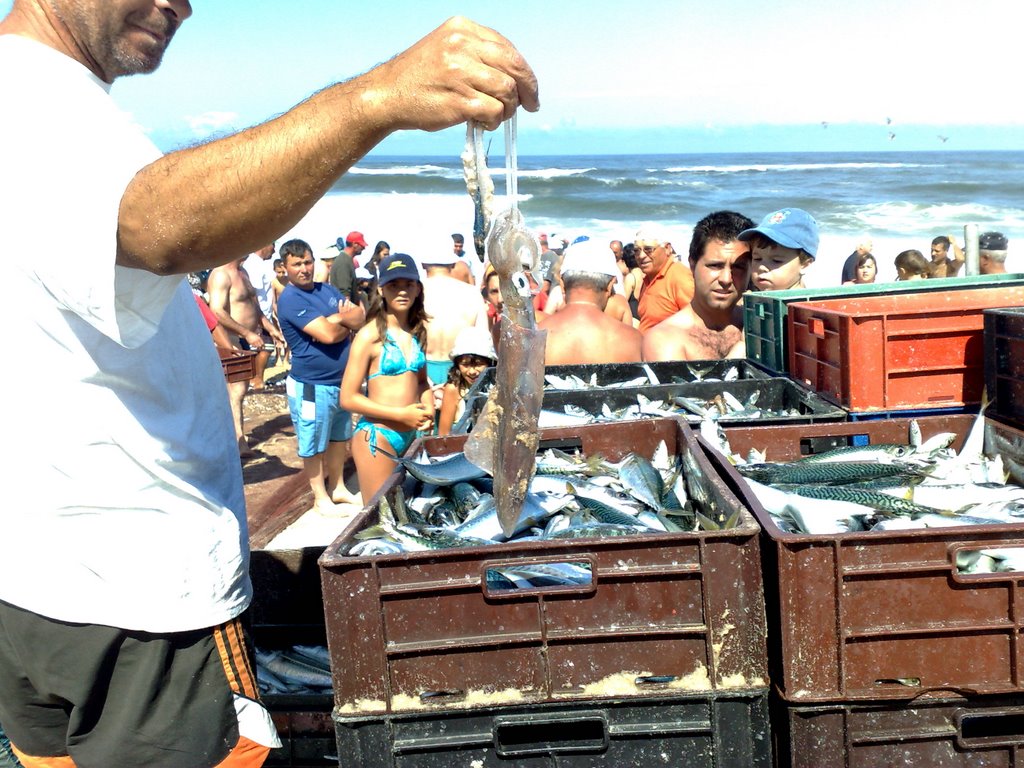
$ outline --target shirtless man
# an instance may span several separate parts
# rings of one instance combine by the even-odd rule
[[[425,275],[423,282],[424,308],[429,319],[426,326],[427,334],[427,375],[433,387],[439,387],[445,384],[452,362],[449,356],[457,336],[462,329],[471,326],[487,327],[486,308],[480,293],[475,287],[453,277],[452,272],[456,260],[455,253],[427,257],[431,260],[423,264]]]
[[[956,243],[955,236],[941,236],[934,238],[931,244],[931,262],[929,274],[929,278],[955,277],[965,262],[964,252]],[[949,250],[953,250],[954,258],[949,257]]]
[[[690,305],[654,327],[643,336],[643,359],[649,361],[676,360],[707,360],[745,357],[741,299],[750,277],[751,263],[750,244],[736,239],[740,233],[753,227],[753,222],[743,215],[729,211],[720,211],[708,215],[696,224],[690,246],[689,265],[695,280],[695,293]]]
[[[565,305],[556,314],[544,316],[537,326],[548,331],[545,358],[545,365],[607,363],[640,361],[642,336],[638,330],[606,314],[605,309],[619,273],[613,254],[607,247],[593,240],[586,240],[570,246],[564,256],[561,273],[566,297]]]
[[[271,243],[250,254],[243,262],[243,267],[255,291],[260,308],[264,316],[274,322],[276,312],[275,307],[276,296],[272,288],[273,270],[267,262],[272,258],[275,252],[275,244]],[[265,385],[264,381],[265,371],[271,355],[266,344],[261,344],[254,360],[254,374],[251,380],[251,388],[255,391],[262,391]],[[275,350],[280,358],[285,350],[277,345]]]
[[[211,271],[207,283],[210,307],[220,323],[229,333],[238,337],[240,347],[259,352],[263,346],[262,328],[277,344],[284,346],[285,342],[281,333],[271,321],[263,315],[258,302],[256,293],[246,272],[241,266],[246,257],[243,256]],[[228,382],[229,399],[240,456],[247,457],[252,455],[244,434],[243,400],[250,381]]]

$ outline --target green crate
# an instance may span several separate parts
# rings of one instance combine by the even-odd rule
[[[744,295],[744,325],[746,357],[768,369],[785,375],[789,374],[787,331],[788,304],[795,302],[814,301],[826,299],[856,297],[883,294],[898,294],[992,287],[994,283],[1013,285],[1024,285],[1024,273],[1007,274],[878,283],[863,285],[834,286],[825,288],[761,292],[747,291]]]

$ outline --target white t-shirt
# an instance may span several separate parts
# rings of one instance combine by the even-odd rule
[[[249,277],[256,294],[259,305],[264,316],[269,319],[273,318],[272,309],[272,281],[276,275],[273,268],[273,259],[271,258],[265,260],[254,252],[243,261],[242,265]]]
[[[215,626],[239,614],[249,604],[248,545],[241,471],[221,366],[190,289],[182,276],[167,277],[115,265],[118,211],[123,192],[138,170],[161,156],[156,147],[108,95],[107,86],[77,62],[39,43],[9,35],[0,37],[0,102],[6,106],[0,132],[4,156],[0,178],[0,234],[7,259],[0,320],[16,362],[0,377],[9,445],[3,461],[6,498],[0,510],[0,599],[59,620],[159,632]]]

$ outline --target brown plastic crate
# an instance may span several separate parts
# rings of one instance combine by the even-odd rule
[[[255,373],[255,367],[254,360],[257,352],[251,351],[235,351],[217,347],[225,377],[228,383],[251,380]]]
[[[860,532],[823,535],[793,534],[780,531],[737,472],[719,453],[708,447],[708,454],[731,488],[753,512],[764,530],[762,548],[769,633],[770,676],[774,687],[787,701],[800,702],[914,698],[926,695],[1024,693],[1024,584],[1019,573],[960,575],[956,568],[957,551],[1024,546],[1024,524],[972,526],[908,531]],[[725,429],[733,451],[743,455],[752,447],[768,450],[768,459],[784,461],[867,438],[871,443],[906,442],[909,419],[849,423]],[[924,437],[946,430],[964,436],[975,419],[969,415],[918,418]]]
[[[543,430],[540,445],[580,446],[585,454],[617,460],[631,450],[651,455],[662,439],[670,452],[691,451],[707,472],[721,510],[740,510],[738,527],[722,531],[498,544],[486,547],[351,558],[343,554],[354,532],[378,521],[376,506],[370,507],[328,548],[320,560],[328,640],[332,661],[337,716],[354,716],[615,698],[696,694],[709,691],[742,690],[767,685],[764,613],[757,524],[707,464],[685,422],[668,419]],[[585,562],[595,575],[592,584],[508,593],[492,592],[485,582],[487,569],[508,563]],[[461,450],[466,436],[423,439],[422,446],[433,456]],[[637,682],[640,675],[672,677],[671,686],[662,681]],[[381,492],[389,493],[404,477],[396,473]]]
[[[1017,285],[901,295],[855,296],[843,299],[793,303],[788,306],[789,370],[793,378],[851,412],[885,411],[973,405],[981,402],[984,388],[983,309],[1024,303],[1024,286]]]
[[[777,765],[793,768],[868,768],[916,766],[923,768],[964,768],[1024,766],[1024,698],[1016,696],[956,698],[924,701],[827,704],[808,706],[773,704],[773,728]]]

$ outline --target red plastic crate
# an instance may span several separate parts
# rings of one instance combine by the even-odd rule
[[[735,469],[717,452],[707,447],[709,456],[732,490],[748,505],[764,530],[761,547],[769,634],[769,666],[772,685],[786,701],[800,702],[900,699],[975,694],[1024,694],[1024,578],[1021,573],[960,574],[956,565],[958,551],[1024,546],[1024,524],[962,526],[953,528],[826,534],[794,534],[780,530]],[[785,461],[847,444],[907,442],[909,419],[869,422],[726,428],[732,450],[742,455],[752,447],[768,451],[769,460]],[[924,437],[949,430],[964,436],[975,419],[969,415],[918,418]],[[1022,434],[988,422],[988,442],[1006,455],[1015,451],[1018,464],[1024,453]]]
[[[851,412],[948,407],[981,403],[984,386],[983,309],[1024,304],[1024,285],[969,290],[955,290],[908,295],[856,297],[790,304],[788,309],[789,369],[792,377]]]
[[[764,612],[757,523],[711,469],[684,421],[663,419],[542,430],[541,446],[581,447],[584,453],[617,460],[632,450],[650,456],[663,439],[670,453],[692,452],[711,480],[711,490],[722,510],[740,510],[739,523],[730,530],[647,534],[593,539],[528,541],[469,548],[358,557],[343,555],[355,532],[378,521],[377,506],[367,508],[321,556],[320,565],[337,716],[349,717],[635,697],[680,696],[762,688],[768,684]],[[575,562],[588,564],[594,577],[590,584],[501,593],[487,586],[486,572],[509,563]],[[421,444],[432,456],[461,451],[466,435],[424,439]],[[396,472],[381,491],[391,497],[405,475]]]

